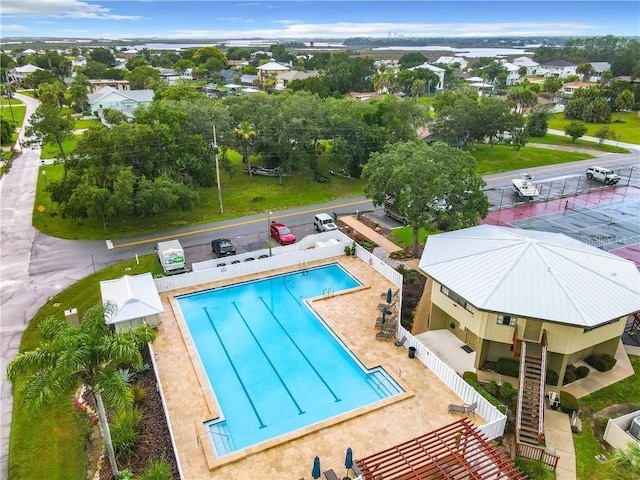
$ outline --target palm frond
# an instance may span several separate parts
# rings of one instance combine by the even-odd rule
[[[117,369],[107,368],[95,375],[93,379],[93,387],[99,390],[106,405],[116,410],[120,411],[133,405],[133,394],[122,376],[118,373]]]

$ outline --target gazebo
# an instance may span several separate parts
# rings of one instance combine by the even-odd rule
[[[441,427],[426,434],[359,460],[355,460],[356,465],[362,473],[363,480],[385,479],[390,480],[526,480],[527,476],[522,473],[508,456],[488,441],[478,428],[466,419],[461,420]]]

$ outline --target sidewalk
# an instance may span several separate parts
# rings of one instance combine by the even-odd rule
[[[392,242],[382,235],[367,226],[361,222],[354,216],[341,216],[340,219],[348,226],[364,236],[380,247],[382,251],[378,249],[374,249],[374,255],[390,265],[394,268],[401,264],[408,268],[418,270],[419,259],[403,260],[394,260],[389,258],[389,254],[403,250],[403,249]]]

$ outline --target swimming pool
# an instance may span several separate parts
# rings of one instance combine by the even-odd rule
[[[179,306],[220,408],[221,419],[207,424],[217,455],[222,456],[356,409],[402,392],[402,388],[380,367],[368,371],[307,305],[306,299],[358,287],[360,283],[337,264],[324,266],[194,294],[177,297]]]

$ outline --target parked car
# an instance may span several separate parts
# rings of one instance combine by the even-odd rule
[[[314,216],[314,227],[316,231],[321,232],[335,230],[338,228],[335,223],[333,217],[332,217],[325,213],[319,213]]]
[[[295,236],[286,225],[278,222],[272,222],[270,226],[270,233],[271,237],[278,241],[282,245],[286,245],[295,243]]]
[[[613,170],[597,166],[593,166],[586,169],[586,175],[589,180],[593,179],[604,183],[608,185],[614,185],[619,182],[620,178]]]
[[[237,254],[235,248],[230,240],[223,238],[215,239],[211,242],[212,252],[220,256],[228,256]]]

